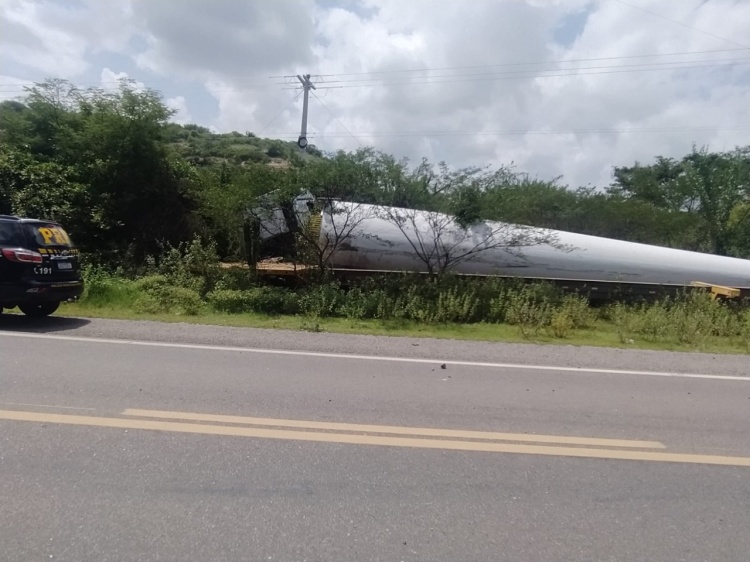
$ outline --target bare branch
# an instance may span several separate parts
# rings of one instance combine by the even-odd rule
[[[452,269],[462,262],[470,261],[482,253],[490,250],[501,249],[516,257],[523,257],[523,248],[545,244],[562,250],[566,249],[558,242],[556,234],[550,230],[504,223],[481,222],[470,226],[462,226],[453,216],[431,211],[425,211],[387,207],[380,207],[377,215],[396,226],[430,274],[442,274]]]

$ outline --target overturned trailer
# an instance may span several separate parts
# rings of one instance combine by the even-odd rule
[[[547,280],[571,287],[606,288],[605,293],[615,287],[639,287],[641,293],[655,292],[656,287],[680,288],[701,284],[736,289],[750,297],[750,260],[746,260],[560,231],[487,221],[464,227],[453,217],[438,213],[339,201],[327,202],[319,212],[308,195],[295,199],[292,207],[283,213],[279,208],[267,213],[261,222],[260,237],[266,242],[300,228],[311,229],[327,265],[335,272],[369,274],[376,272],[413,272],[432,273],[446,271],[473,276],[498,276]]]

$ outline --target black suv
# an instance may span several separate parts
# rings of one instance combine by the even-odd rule
[[[76,300],[83,291],[78,252],[74,247],[67,233],[57,222],[0,215],[0,309],[19,307],[22,312],[30,316],[41,317],[49,315],[56,311],[61,301]]]

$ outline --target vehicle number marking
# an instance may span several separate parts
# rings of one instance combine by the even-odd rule
[[[44,266],[46,267],[34,267],[34,269],[33,270],[35,274],[40,275],[47,275],[52,274],[52,267],[48,267]]]

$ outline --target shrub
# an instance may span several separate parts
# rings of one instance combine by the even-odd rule
[[[443,322],[448,322],[469,323],[483,318],[477,314],[479,309],[479,301],[476,290],[471,286],[467,287],[462,290],[459,286],[454,286],[438,294],[435,313],[433,319],[434,321]]]
[[[257,286],[257,280],[249,270],[236,267],[232,267],[221,271],[218,279],[213,289],[247,290]]]
[[[553,336],[557,338],[567,338],[572,330],[576,326],[570,312],[565,309],[560,309],[553,313],[550,322],[550,328]]]
[[[608,308],[608,313],[617,328],[620,340],[624,343],[639,336],[649,341],[670,341],[698,347],[705,345],[709,338],[716,337],[733,338],[742,335],[744,318],[748,312],[741,303],[728,303],[714,299],[707,293],[694,291],[663,299],[657,302],[632,306],[617,304]]]
[[[531,285],[527,285],[517,291],[513,291],[508,294],[505,317],[507,323],[529,328],[533,328],[537,331],[541,328],[548,325],[551,319],[552,308],[549,299],[539,291],[538,287]]]
[[[511,295],[506,317],[507,322],[512,325],[517,325],[525,337],[532,335],[538,335],[541,330],[550,325],[553,312],[551,305],[547,302],[535,303],[523,294]]]
[[[670,309],[670,325],[675,335],[680,342],[695,345],[702,345],[709,336],[729,337],[738,333],[738,318],[727,305],[718,300],[713,299],[708,293],[698,292],[693,292],[682,296],[676,301]]]
[[[745,346],[749,354],[750,352],[750,310],[746,310],[742,312],[738,321],[739,327],[739,332],[740,340]]]
[[[315,317],[329,317],[334,316],[338,313],[339,308],[343,301],[342,293],[338,283],[333,282],[314,286],[307,290],[300,295],[299,304],[301,311],[308,316]]]
[[[107,270],[97,266],[85,265],[82,272],[84,280],[84,292],[80,300],[89,305],[100,307],[121,305],[128,307],[135,297],[136,291],[132,283],[128,280],[112,274]]]
[[[234,313],[242,313],[251,310],[251,307],[245,291],[230,289],[217,289],[207,295],[207,300],[212,307],[219,312]]]
[[[184,249],[184,262],[187,269],[191,275],[204,278],[208,282],[214,282],[219,276],[219,259],[215,242],[211,241],[207,243],[203,242],[200,237],[196,236]]]
[[[297,294],[288,290],[276,287],[263,286],[251,289],[247,291],[250,301],[252,309],[257,312],[269,314],[296,314],[299,310],[299,306]]]
[[[559,312],[570,318],[571,328],[575,329],[590,328],[595,322],[597,318],[597,312],[590,307],[588,299],[579,295],[568,295],[563,298]]]
[[[195,315],[199,313],[203,305],[202,301],[199,294],[193,290],[182,287],[169,286],[163,288],[156,292],[150,293],[145,293],[139,296],[134,303],[134,308],[137,312],[141,312],[153,314],[160,313],[167,313],[179,315]]]
[[[186,287],[174,285],[168,277],[163,275],[153,275],[136,280],[133,284],[140,294],[133,305],[136,311],[153,314],[160,313],[167,313],[183,315],[194,315],[199,313],[203,305],[200,295],[197,291]]]
[[[84,292],[82,296],[82,300],[99,301],[106,297],[110,292],[115,284],[121,281],[100,266],[87,264],[82,269],[82,274],[84,281]]]
[[[171,284],[193,290],[203,295],[212,290],[222,276],[215,242],[204,243],[197,235],[190,243],[182,243],[177,247],[167,246],[162,253],[158,261],[157,272],[169,279]]]
[[[133,310],[139,313],[146,314],[158,314],[164,312],[162,304],[151,294],[146,293],[138,296],[133,303]]]
[[[295,314],[299,309],[296,294],[288,290],[274,287],[263,286],[244,290],[218,289],[208,294],[207,300],[217,311],[231,313],[255,312],[267,314]]]
[[[374,317],[377,310],[377,302],[372,302],[371,294],[364,292],[361,288],[355,287],[346,293],[340,308],[341,313],[346,317],[352,320],[357,320]]]
[[[138,279],[133,283],[135,288],[139,291],[144,292],[150,292],[157,291],[163,288],[171,285],[169,278],[167,276],[159,274],[155,274]]]
[[[629,343],[631,336],[634,332],[633,323],[633,313],[622,303],[616,303],[604,310],[604,314],[613,322],[619,339],[621,343]]]

